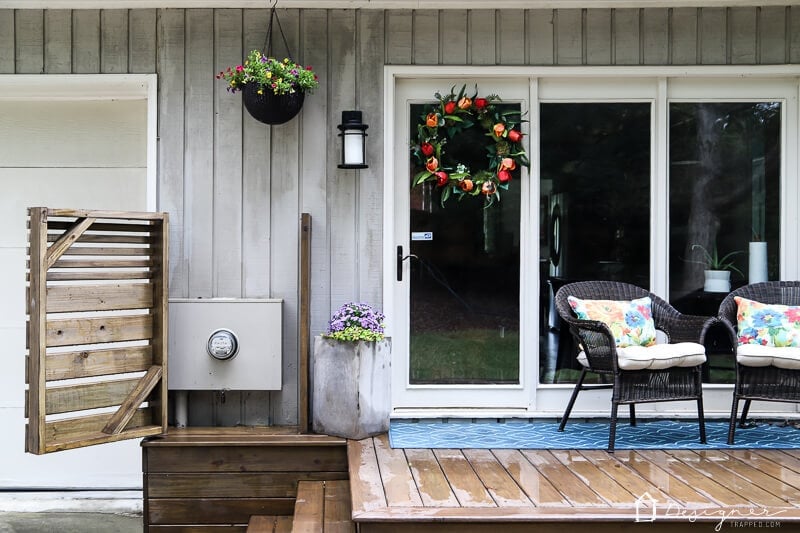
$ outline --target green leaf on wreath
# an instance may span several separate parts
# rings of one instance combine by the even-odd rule
[[[451,192],[451,186],[447,186],[443,189],[441,197],[441,206],[444,207],[444,204],[446,200],[450,198]]]
[[[419,185],[425,181],[425,180],[433,175],[432,173],[426,170],[420,172],[415,176],[413,181],[414,185],[415,186]]]

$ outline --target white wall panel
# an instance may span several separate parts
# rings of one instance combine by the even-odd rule
[[[0,101],[0,165],[7,167],[146,167],[146,100],[91,100],[66,103],[58,101]]]

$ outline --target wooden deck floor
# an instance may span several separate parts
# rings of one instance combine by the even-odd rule
[[[592,520],[592,532],[642,530],[638,521],[654,520],[649,531],[683,530],[695,526],[712,532],[712,523],[744,525],[745,520],[766,527],[780,522],[785,532],[792,521],[792,531],[800,530],[800,450],[655,450],[617,451],[613,455],[604,451],[544,450],[390,449],[386,435],[347,443],[351,484],[353,517],[362,532],[401,531],[405,523],[410,531],[497,531],[497,524],[503,524],[502,531],[530,531],[531,523],[561,523],[559,531],[569,531]]]

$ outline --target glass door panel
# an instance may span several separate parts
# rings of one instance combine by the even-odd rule
[[[722,300],[730,290],[749,282],[779,279],[781,131],[781,102],[674,102],[669,104],[669,232],[670,262],[669,267],[670,301],[680,311],[690,314],[715,316]],[[731,383],[736,378],[731,358],[732,347],[723,332],[711,330],[707,344],[709,360],[706,382]],[[722,270],[730,282],[713,283],[705,281],[705,270]],[[716,256],[718,265],[708,264]],[[766,247],[766,253],[755,251]]]
[[[540,327],[540,383],[571,383],[577,380],[580,368],[575,358],[576,350],[570,334],[557,316],[553,304],[553,295],[565,283],[584,280],[618,280],[648,288],[650,271],[651,112],[652,105],[646,102],[624,103],[545,103],[541,104],[541,152],[540,205],[545,211],[542,224],[547,230],[540,268],[540,284],[542,323]]]
[[[483,194],[449,199],[442,205],[442,189],[431,181],[414,188],[410,194],[410,295],[409,384],[414,385],[484,385],[520,383],[520,337],[519,332],[520,300],[520,169],[515,169],[507,190],[501,191],[501,199],[486,208]],[[447,155],[473,169],[487,168],[486,128],[477,124],[447,141]],[[426,106],[421,103],[410,106],[411,125],[415,127]],[[520,104],[499,104],[504,111],[520,111]],[[412,178],[422,169],[412,164],[410,170]]]

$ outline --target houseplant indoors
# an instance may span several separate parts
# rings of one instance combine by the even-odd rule
[[[217,79],[225,80],[228,84],[227,91],[234,93],[242,90],[244,104],[248,111],[255,119],[267,124],[282,124],[294,117],[302,107],[306,93],[313,91],[318,85],[318,78],[310,66],[303,66],[286,57],[282,60],[269,57],[258,50],[252,50],[243,64],[228,68],[216,75]]]
[[[312,416],[313,430],[317,433],[332,435],[353,439],[360,439],[388,431],[390,410],[390,340],[384,336],[384,316],[367,304],[350,302],[340,307],[332,317],[325,333],[316,337],[312,359],[313,376],[312,399]]]
[[[695,262],[705,265],[704,277],[705,275],[704,291],[709,292],[730,292],[730,272],[734,271],[743,276],[742,272],[734,264],[733,256],[743,253],[742,251],[733,251],[720,257],[715,243],[711,253],[703,246],[699,244],[692,244],[691,250],[699,249],[703,255],[703,260]]]

